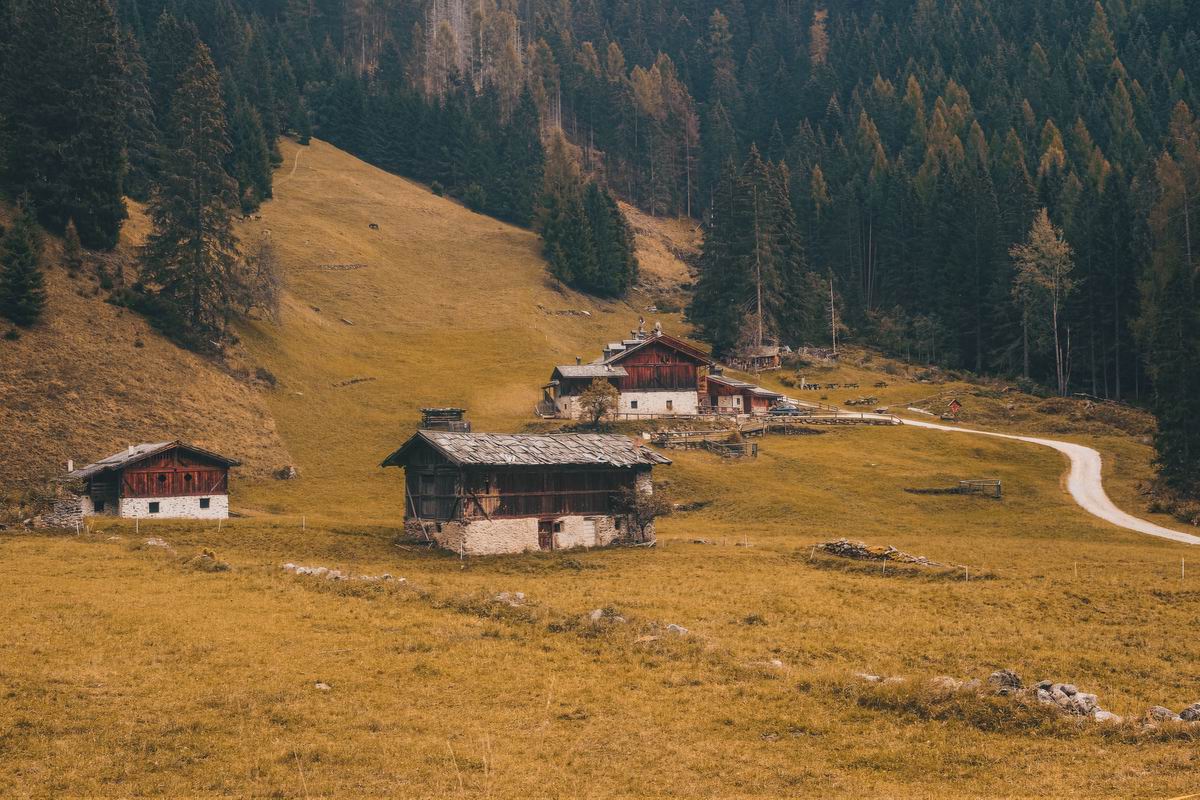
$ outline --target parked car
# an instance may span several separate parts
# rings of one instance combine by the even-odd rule
[[[770,409],[769,414],[772,416],[806,416],[811,414],[811,409],[803,408],[790,404],[782,403]]]

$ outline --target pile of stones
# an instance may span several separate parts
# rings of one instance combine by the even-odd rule
[[[1031,699],[1038,703],[1052,706],[1064,715],[1117,724],[1124,722],[1124,718],[1101,707],[1097,695],[1080,691],[1075,685],[1044,680],[1027,687],[1018,674],[1011,670],[1003,669],[993,672],[984,682],[978,679],[962,680],[947,676],[940,676],[930,680],[930,685],[941,690]],[[1162,706],[1152,706],[1138,722],[1145,727],[1154,727],[1165,722],[1178,722],[1200,725],[1200,702],[1196,702],[1177,713]],[[885,684],[903,683],[905,679],[898,677],[887,677],[860,673],[856,676],[867,682]]]
[[[855,542],[844,538],[817,544],[817,550],[827,554],[839,557],[857,560],[886,561],[918,565],[928,567],[943,567],[948,566],[921,556],[915,556],[901,551],[891,546],[872,546],[862,542]]]
[[[395,578],[387,572],[380,575],[351,575],[336,569],[332,569],[322,566],[312,567],[299,565],[289,562],[280,567],[285,571],[297,575],[312,576],[334,581],[388,582],[407,583],[405,578]]]

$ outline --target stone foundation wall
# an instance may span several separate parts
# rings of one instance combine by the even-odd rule
[[[481,519],[445,522],[439,525],[428,521],[423,528],[420,522],[410,519],[405,522],[406,535],[423,540],[426,532],[442,548],[466,555],[514,554],[539,550],[538,517],[529,518]],[[603,515],[557,517],[553,520],[561,528],[553,534],[555,550],[609,546],[628,539],[628,526],[623,518]]]
[[[206,509],[200,507],[201,497],[193,496],[150,498],[122,498],[119,502],[118,516],[127,518],[160,519],[224,519],[229,517],[229,508],[228,495],[209,495],[210,507]],[[150,503],[159,503],[158,513],[150,513]]]

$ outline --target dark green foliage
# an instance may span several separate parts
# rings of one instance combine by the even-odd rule
[[[74,219],[84,245],[107,250],[115,245],[126,211],[122,197],[123,151],[125,124],[124,75],[115,16],[109,3],[95,0],[54,0],[45,4],[20,1],[13,5],[14,16],[5,50],[3,82],[3,119],[5,138],[4,179],[12,195],[30,194],[41,222],[54,232],[62,232],[70,219]]]
[[[246,99],[237,99],[234,104],[229,126],[231,147],[227,160],[227,173],[236,180],[240,207],[243,213],[249,213],[257,209],[263,201],[272,196],[271,156],[268,141],[259,112]]]
[[[44,280],[40,267],[41,248],[37,229],[26,204],[18,209],[16,218],[0,242],[0,314],[16,324],[25,327],[31,326],[40,318],[46,303]]]
[[[206,349],[224,334],[226,324],[236,310],[241,290],[238,256],[231,221],[231,207],[235,200],[236,185],[223,167],[231,149],[227,134],[218,75],[205,45],[196,46],[189,66],[180,74],[179,87],[170,103],[171,111],[165,136],[169,154],[163,166],[163,177],[149,208],[154,227],[143,251],[143,280],[150,286],[163,309],[155,316],[169,325],[167,332],[178,340],[198,349]]]

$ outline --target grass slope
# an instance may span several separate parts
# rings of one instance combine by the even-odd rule
[[[852,674],[972,677],[1010,666],[1026,677],[1073,681],[1118,713],[1134,716],[1155,702],[1178,708],[1199,698],[1194,628],[1200,576],[1178,576],[1187,548],[1113,529],[1077,509],[1060,489],[1061,456],[1017,443],[896,428],[834,430],[819,436],[768,438],[757,461],[731,464],[704,453],[675,453],[675,465],[660,472],[678,499],[707,505],[662,521],[659,547],[473,559],[394,546],[402,499],[399,475],[374,465],[409,432],[423,403],[464,403],[481,429],[519,430],[551,365],[620,335],[638,316],[629,304],[597,304],[546,285],[532,234],[482,218],[320,144],[289,150],[277,194],[260,221],[283,251],[290,293],[282,326],[257,325],[247,334],[251,353],[281,379],[268,404],[302,474],[296,482],[242,482],[239,505],[288,512],[211,524],[100,522],[84,536],[0,536],[0,606],[0,785],[29,796],[740,797],[1082,798],[1181,795],[1194,790],[1200,759],[1193,736],[1069,724],[982,700],[934,698],[908,684],[880,691],[864,688]],[[866,539],[972,569],[928,575],[812,558],[812,544],[837,535]],[[902,490],[982,475],[1002,477],[1006,499],[908,495]],[[330,582],[283,573],[286,561],[406,577],[405,584]],[[1075,436],[1118,444],[1127,463],[1145,465],[1146,447],[1106,426]],[[879,379],[883,364],[850,361],[825,373],[840,381]],[[203,547],[232,564],[228,573],[197,572],[186,564]],[[919,397],[930,388],[900,373],[887,391]],[[595,608],[612,608],[629,623],[593,627],[586,618]],[[1005,400],[969,399],[967,413],[1003,415]],[[488,601],[500,591],[527,593],[521,609]],[[669,622],[689,628],[688,636],[657,638]],[[148,534],[166,538],[172,551],[140,544]],[[363,270],[319,270],[330,263],[364,263]],[[593,316],[558,316],[543,310],[587,309]]]
[[[260,391],[207,360],[180,349],[154,331],[141,316],[106,303],[92,264],[73,279],[63,266],[61,242],[48,236],[43,260],[49,299],[44,318],[16,341],[0,340],[0,492],[62,473],[67,458],[79,463],[105,456],[136,442],[185,439],[244,460],[246,474],[263,474],[289,461]],[[136,205],[116,253],[104,258],[110,269],[127,268],[149,225]]]

